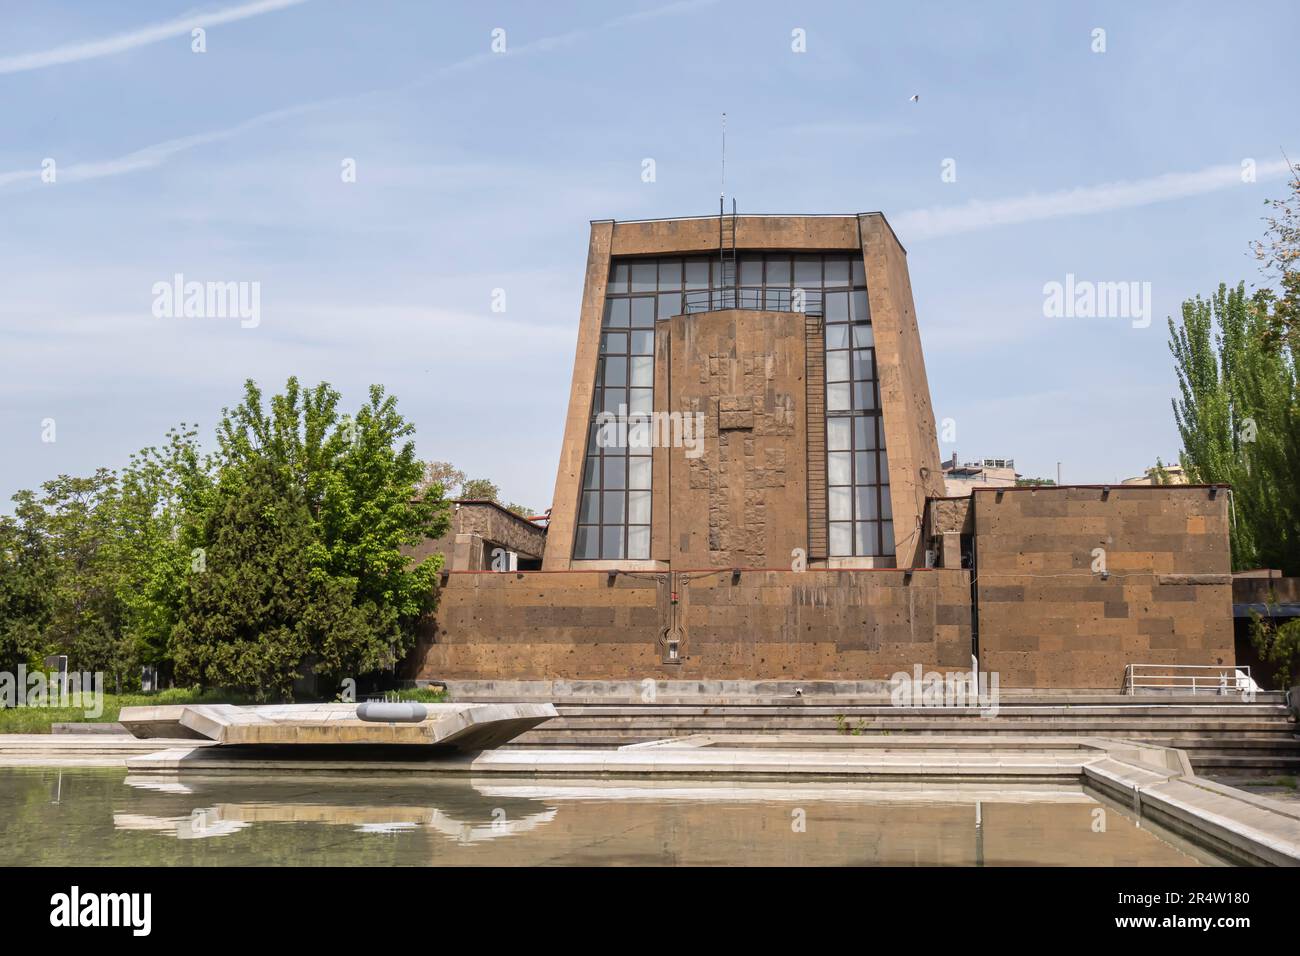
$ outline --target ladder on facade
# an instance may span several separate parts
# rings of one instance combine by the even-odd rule
[[[737,308],[736,226],[737,212],[734,197],[730,216],[726,214],[724,197],[720,197],[719,232],[719,253],[720,259],[719,308]]]

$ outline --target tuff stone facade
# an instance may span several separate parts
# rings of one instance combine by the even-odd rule
[[[759,674],[769,678],[884,680],[919,663],[929,670],[969,670],[971,641],[970,575],[960,570],[932,569],[914,573],[870,571],[743,571],[737,581],[729,571],[661,574],[583,572],[499,574],[451,574],[436,618],[421,643],[418,673],[442,679],[563,677],[567,679],[727,679]],[[678,662],[669,663],[666,644],[670,639],[678,641]]]
[[[1229,496],[1202,487],[1124,486],[1107,489],[1092,487],[981,489],[972,493],[980,658],[985,669],[1001,672],[1004,686],[1114,687],[1127,664],[1234,664],[1230,559],[1228,546]]]
[[[893,552],[834,557],[830,492],[846,483],[827,466],[837,422],[827,418],[833,352],[821,314],[728,305],[657,315],[639,353],[618,340],[622,351],[654,364],[654,412],[702,417],[702,447],[659,445],[652,450],[648,557],[576,560],[575,539],[591,472],[584,472],[605,362],[609,325],[603,325],[612,262],[718,252],[717,217],[632,223],[593,222],[569,407],[547,533],[496,513],[462,517],[436,617],[425,622],[409,673],[422,679],[723,680],[886,680],[900,670],[968,671],[975,653],[982,671],[999,673],[1002,687],[1119,688],[1126,663],[1233,665],[1227,493],[1206,487],[1006,488],[947,498],[905,254],[883,216],[739,217],[734,225],[738,250],[775,255],[829,254],[864,278],[871,337],[875,373],[881,464],[892,506]],[[484,573],[483,543],[508,539],[521,554],[542,554],[541,570]]]

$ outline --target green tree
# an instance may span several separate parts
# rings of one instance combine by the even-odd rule
[[[347,583],[332,579],[321,567],[327,558],[314,533],[304,493],[269,461],[255,461],[223,474],[213,507],[201,529],[207,543],[205,568],[190,575],[172,640],[178,680],[247,691],[257,698],[291,698],[293,684],[314,649],[328,641],[356,640],[365,629],[364,617],[351,602]]]
[[[1300,166],[1291,165],[1291,176],[1288,182],[1289,194],[1284,199],[1265,200],[1270,212],[1265,218],[1266,229],[1264,238],[1251,245],[1265,277],[1276,284],[1273,307],[1269,314],[1265,333],[1267,342],[1275,347],[1286,346],[1294,352],[1300,345]]]
[[[460,497],[466,499],[483,500],[500,503],[500,489],[496,484],[487,479],[480,478],[467,480],[463,484]]]
[[[200,454],[196,441],[197,431],[183,424],[169,431],[163,448],[149,447],[135,454],[120,476],[116,518],[115,554],[119,567],[119,599],[123,608],[123,636],[141,663],[167,668],[170,660],[169,639],[178,617],[188,575],[205,564],[200,530],[214,491],[210,461]]]
[[[44,582],[48,589],[49,612],[43,630],[44,653],[67,653],[71,669],[106,672],[111,687],[128,686],[139,675],[134,670],[135,658],[129,645],[122,640],[121,626],[123,610],[119,597],[119,565],[115,559],[117,478],[112,471],[100,468],[90,477],[59,476],[42,484],[42,497],[28,499],[26,513],[30,533],[42,536],[52,567]]]
[[[463,487],[467,479],[466,473],[454,466],[451,462],[441,461],[431,461],[426,464],[421,490],[426,491],[437,485],[439,496],[450,498],[459,497],[459,489]]]
[[[1231,291],[1223,284],[1208,301],[1199,297],[1184,302],[1179,324],[1169,319],[1170,345],[1175,361],[1180,396],[1173,400],[1174,415],[1183,446],[1180,458],[1189,482],[1232,484],[1233,494],[1232,559],[1236,570],[1263,565],[1282,569],[1289,574],[1300,574],[1300,481],[1300,405],[1298,401],[1295,353],[1289,346],[1276,347],[1267,334],[1274,321],[1275,296],[1267,290],[1247,296],[1243,282]]]
[[[233,409],[224,410],[218,433],[218,459],[223,479],[263,465],[301,495],[313,538],[312,568],[334,581],[327,598],[336,602],[345,593],[366,623],[366,629],[349,628],[311,648],[316,672],[337,679],[393,666],[412,646],[416,621],[435,606],[441,556],[435,555],[414,566],[404,550],[429,537],[440,537],[449,527],[449,506],[435,487],[421,491],[424,467],[415,455],[411,425],[398,413],[395,399],[373,385],[367,402],[354,417],[338,413],[340,394],[325,383],[304,390],[292,377],[282,394],[273,396],[264,408],[261,392],[253,381],[246,382],[244,400]]]
[[[36,664],[44,651],[44,632],[51,614],[50,596],[54,566],[47,539],[41,531],[43,514],[33,492],[22,491],[14,496],[15,513],[12,517],[0,515],[0,670],[14,672],[19,664]]]

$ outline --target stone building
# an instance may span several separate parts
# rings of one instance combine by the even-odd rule
[[[950,497],[965,495],[977,488],[998,487],[1014,487],[1021,476],[1016,472],[1014,460],[988,458],[960,463],[954,451],[952,458],[942,463],[946,493]]]
[[[428,621],[411,667],[424,679],[542,679],[881,680],[911,668],[998,670],[1003,686],[1117,688],[1127,663],[1233,664],[1226,492],[1204,487],[1086,487],[981,489],[947,498],[905,251],[882,214],[838,216],[724,216],[592,224],[564,439],[539,571],[487,572],[473,528],[458,533],[435,618]]]

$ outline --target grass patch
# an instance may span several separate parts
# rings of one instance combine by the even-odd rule
[[[97,716],[88,716],[83,707],[27,707],[7,708],[0,705],[0,733],[15,734],[49,734],[53,723],[116,723],[122,707],[198,703],[250,703],[250,699],[236,693],[217,690],[200,691],[196,689],[174,688],[155,692],[119,694],[107,693],[103,694],[103,712]]]
[[[433,690],[425,688],[411,688],[395,692],[398,700],[425,703],[442,703],[447,701],[447,694],[445,690]]]
[[[62,707],[57,708],[39,707],[0,708],[0,734],[43,734],[51,732],[51,725],[57,723],[114,723],[118,721],[121,709],[128,706],[153,706],[183,704],[251,704],[258,703],[249,696],[229,691],[174,688],[150,693],[103,694],[103,712],[97,716],[87,716],[84,708]],[[425,703],[443,703],[448,699],[445,691],[419,688],[389,692],[390,698],[395,695],[398,700]]]

